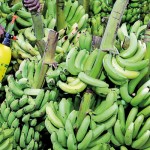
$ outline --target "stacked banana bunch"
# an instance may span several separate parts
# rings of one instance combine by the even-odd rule
[[[100,102],[100,99],[95,105],[95,97],[92,93],[86,92],[84,93],[83,98],[85,102],[87,99],[91,99],[93,102],[91,108],[93,107],[93,106],[97,108],[93,111],[88,109],[86,113],[84,117],[79,119],[80,113],[82,113],[78,105],[78,109],[76,111],[74,105],[75,101],[73,99],[67,98],[69,99],[63,98],[61,99],[59,103],[51,101],[47,106],[46,108],[46,112],[47,116],[45,121],[45,125],[48,131],[51,135],[51,141],[53,145],[53,149],[55,150],[62,149],[67,149],[72,150],[81,149],[81,150],[85,149],[89,149],[91,150],[103,148],[112,149],[109,144],[111,137],[111,133],[107,130],[112,127],[113,127],[114,123],[115,123],[118,110],[117,97],[117,93],[113,91],[111,91],[108,95],[104,101]],[[79,106],[84,108],[87,107],[81,104]],[[74,103],[71,102],[74,101]]]
[[[0,22],[3,27],[6,28],[6,32],[7,31],[9,27],[8,24],[12,19],[13,14],[14,15],[17,15],[17,17],[16,21],[14,25],[14,31],[18,32],[19,29],[20,31],[20,29],[32,26],[32,22],[31,15],[23,6],[22,2],[20,2],[16,3],[11,6],[8,5],[8,2],[5,2],[0,4],[0,11],[1,13],[0,18]]]
[[[123,106],[124,105],[119,105],[118,112],[118,116],[113,128],[108,129],[108,130],[111,135],[111,142],[117,147],[121,145],[131,146],[134,149],[142,150],[145,149],[149,149],[150,143],[150,132],[149,128],[150,120],[150,115],[147,115],[143,110],[139,110],[139,108],[137,107],[132,107],[127,115],[126,110]]]
[[[8,83],[5,87],[6,94],[6,98],[1,105],[0,109],[1,111],[0,121],[0,125],[4,128],[8,128],[10,132],[5,132],[8,134],[2,138],[2,142],[7,144],[3,144],[4,149],[6,149],[12,142],[13,144],[13,148],[16,149],[20,150],[25,148],[28,149],[37,149],[42,148],[43,144],[42,145],[40,133],[45,129],[44,121],[46,110],[46,106],[49,101],[57,99],[58,93],[56,90],[50,90],[52,91],[41,89],[34,89],[34,84],[38,82],[37,79],[41,66],[41,62],[36,63],[38,62],[31,61],[24,59],[26,60],[23,60],[18,70],[15,75],[16,79],[11,75],[8,75],[7,79]],[[3,142],[6,138],[8,142]],[[14,140],[11,138],[12,136]]]

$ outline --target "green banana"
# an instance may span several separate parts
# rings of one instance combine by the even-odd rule
[[[136,33],[130,33],[130,43],[128,49],[127,49],[124,51],[120,53],[120,56],[124,58],[128,58],[132,57],[135,53],[137,49],[138,45],[137,42],[137,38],[135,34]]]

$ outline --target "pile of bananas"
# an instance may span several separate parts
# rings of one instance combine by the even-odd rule
[[[49,65],[44,77],[42,88],[37,88],[40,82],[39,76],[44,67],[41,54],[38,50],[37,41],[31,15],[20,0],[16,3],[10,4],[10,1],[1,2],[0,7],[1,14],[0,23],[8,30],[7,24],[12,18],[14,14],[18,16],[14,25],[14,29],[17,36],[17,40],[11,42],[12,56],[11,64],[8,69],[5,77],[0,86],[2,101],[0,107],[0,150],[20,150],[24,149],[31,150],[44,150],[48,149],[61,150],[114,150],[118,149],[123,150],[133,149],[146,150],[150,149],[150,80],[149,76],[150,62],[150,56],[149,52],[150,46],[149,41],[150,33],[147,25],[150,17],[147,13],[149,1],[131,0],[123,16],[121,25],[118,30],[113,49],[104,50],[105,56],[101,56],[100,42],[104,32],[108,18],[115,2],[114,0],[91,0],[88,14],[83,6],[76,0],[58,1],[63,5],[64,17],[65,22],[64,27],[58,31],[57,27],[57,13],[56,0],[41,0],[42,6],[41,14],[43,23],[44,35],[42,41],[46,43],[48,38],[50,29],[54,29],[59,33],[58,37],[55,52],[54,60],[56,65]],[[96,65],[102,62],[102,66]]]

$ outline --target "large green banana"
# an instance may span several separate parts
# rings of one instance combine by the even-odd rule
[[[77,141],[80,142],[82,141],[86,134],[88,130],[88,128],[90,124],[90,117],[91,116],[87,115],[82,122],[77,132],[76,137]]]
[[[120,53],[120,56],[124,58],[129,58],[133,56],[136,52],[138,46],[136,45],[138,45],[137,42],[137,38],[135,34],[136,33],[131,33],[130,36],[130,43],[128,49]]]
[[[81,142],[78,144],[78,148],[79,150],[84,149],[86,149],[89,145],[92,139],[93,135],[93,134],[92,130],[89,130],[82,141],[83,142]]]
[[[123,76],[124,76],[129,79],[133,79],[137,77],[137,75],[138,77],[140,73],[137,71],[130,71],[123,68],[118,64],[114,56],[112,59],[112,64],[114,68],[117,72]]]
[[[105,121],[110,118],[113,114],[117,113],[118,109],[118,106],[116,102],[114,104],[102,113],[101,114],[93,115],[92,114],[92,118],[94,121],[99,123]]]
[[[84,83],[80,81],[77,85],[73,86],[67,84],[59,80],[57,83],[57,84],[59,87],[59,88],[68,93],[75,94],[76,94],[83,91],[86,87],[87,85]]]
[[[142,115],[138,116],[134,122],[134,126],[133,137],[134,139],[136,137],[143,123],[144,119],[144,115],[140,114]]]
[[[126,130],[124,138],[125,140],[125,144],[127,145],[131,145],[132,143],[133,134],[134,130],[134,124],[132,121]]]
[[[133,142],[131,146],[132,146],[132,148],[136,149],[140,149],[140,147],[142,147],[148,140],[150,136],[150,132],[148,129],[141,137],[134,141]]]
[[[80,72],[79,69],[78,70],[75,66],[75,60],[78,53],[77,49],[75,47],[71,49],[68,54],[66,58],[66,65],[67,69],[72,75],[76,75]]]
[[[142,41],[138,41],[138,49],[136,53],[134,53],[136,54],[131,57],[126,59],[128,62],[133,63],[140,61],[144,58],[146,51],[146,44],[141,42]]]
[[[108,87],[109,86],[106,82],[93,78],[89,76],[83,72],[81,72],[78,74],[78,78],[83,82],[92,86],[103,87]]]
[[[132,121],[133,123],[138,112],[138,107],[133,107],[130,111],[126,120],[126,130]]]
[[[121,74],[118,74],[118,73],[114,68],[112,64],[112,55],[110,54],[106,54],[103,59],[103,65],[105,70],[109,76],[115,80],[119,81],[123,81],[127,79],[126,77]]]
[[[130,103],[131,103],[132,106],[136,106],[140,104],[141,102],[145,100],[146,97],[149,92],[149,88],[146,88],[144,89],[133,98]]]
[[[69,135],[67,141],[67,146],[68,150],[76,150],[77,148],[76,141],[74,139],[74,135],[70,134]]]
[[[46,111],[48,118],[52,123],[53,125],[54,123],[54,126],[58,127],[56,128],[64,127],[63,123],[61,121],[55,113],[49,104],[48,104],[46,108]]]
[[[114,127],[114,134],[116,138],[119,142],[119,143],[124,144],[125,140],[124,142],[124,135],[121,129],[121,124],[119,119],[118,119],[115,124]]]
[[[136,71],[144,69],[147,65],[148,67],[149,61],[148,59],[135,62],[131,63],[127,61],[125,61],[127,60],[122,58],[118,56],[116,58],[118,64],[123,68],[128,69],[126,70]]]
[[[59,128],[58,133],[57,131],[58,141],[63,147],[65,147],[67,146],[67,140],[66,133],[64,128]]]

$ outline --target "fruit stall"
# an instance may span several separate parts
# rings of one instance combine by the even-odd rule
[[[0,0],[0,150],[150,150],[150,0]]]

